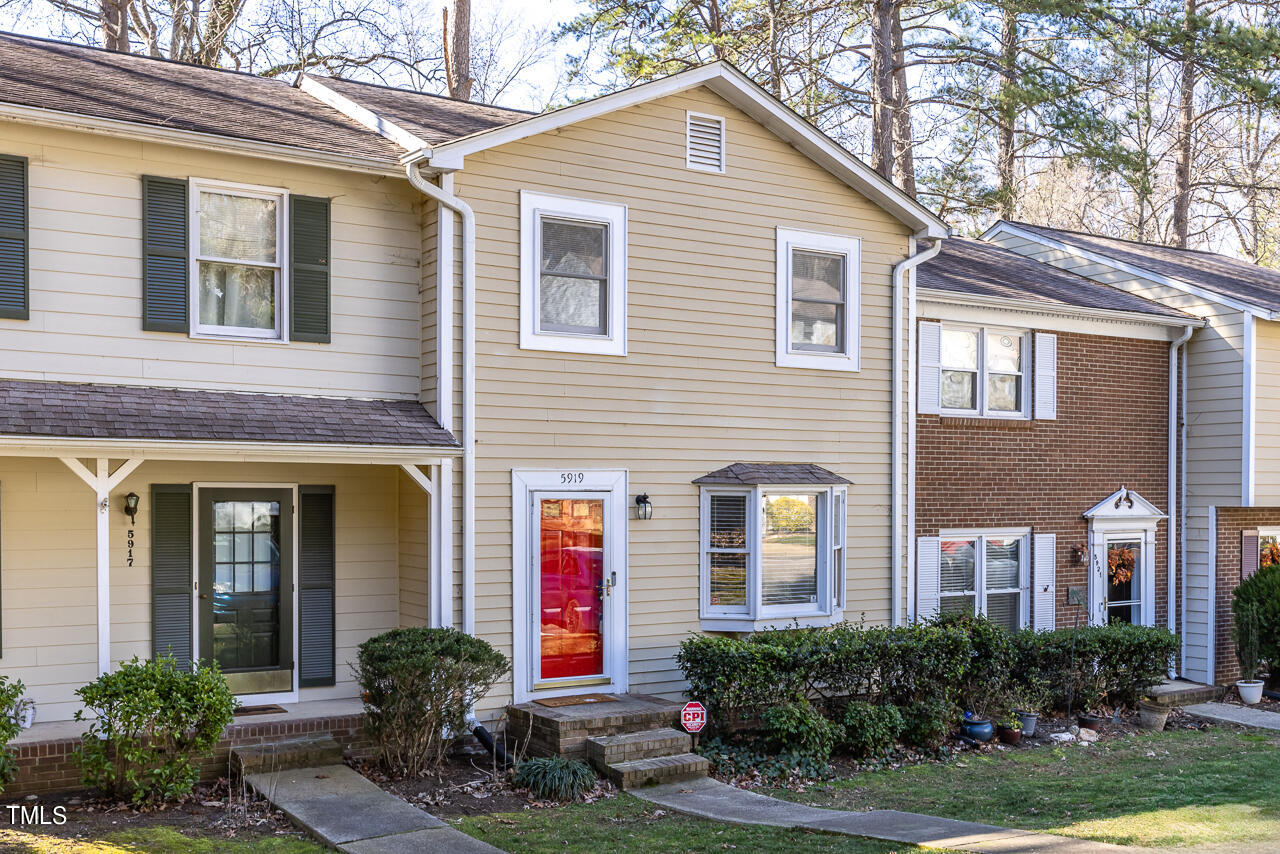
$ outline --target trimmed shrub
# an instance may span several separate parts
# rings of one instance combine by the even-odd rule
[[[1269,670],[1268,686],[1274,688],[1280,688],[1280,564],[1272,564],[1261,568],[1237,587],[1233,593],[1233,609],[1238,609],[1242,606],[1252,606],[1257,619],[1258,641],[1258,652],[1261,659],[1267,663]]]
[[[689,685],[688,695],[706,705],[711,723],[719,732],[732,733],[764,709],[782,703],[796,701],[804,696],[807,680],[794,669],[792,652],[782,646],[763,641],[711,636],[694,636],[683,641],[675,657]],[[759,633],[755,638],[774,634]]]
[[[0,680],[0,793],[4,787],[15,778],[17,773],[16,753],[8,743],[22,731],[19,722],[22,711],[19,704],[26,687],[21,680],[12,680],[6,675],[1,675]]]
[[[371,638],[360,645],[354,673],[363,690],[366,731],[374,742],[384,769],[394,775],[417,776],[441,762],[452,740],[466,732],[466,713],[510,667],[507,658],[486,642],[453,629],[414,627],[393,630]]]
[[[515,784],[530,791],[539,798],[561,801],[576,800],[593,788],[596,778],[591,769],[583,762],[562,757],[540,757],[526,760],[520,763],[514,777]]]
[[[1146,690],[1162,681],[1180,647],[1177,636],[1163,628],[1113,624],[1106,626],[1059,629],[1046,632],[1021,631],[1015,638],[1014,668],[1020,679],[1033,681],[1048,687],[1050,703],[1058,709],[1065,709],[1069,703],[1074,710],[1081,711],[1097,707],[1105,702],[1133,706]]]
[[[1097,637],[1097,664],[1104,694],[1109,703],[1133,708],[1152,686],[1160,684],[1166,677],[1180,648],[1180,642],[1176,635],[1164,628],[1132,625],[1120,623],[1092,629]]]
[[[783,704],[769,708],[762,716],[767,744],[778,753],[788,752],[823,762],[827,760],[842,734],[840,728],[821,714],[811,703],[802,700]]]
[[[942,614],[934,622],[941,627],[952,627],[964,632],[968,642],[969,655],[959,680],[957,702],[965,709],[979,718],[988,718],[997,711],[994,707],[1007,692],[1015,657],[1015,648],[1012,635],[1008,630],[983,616],[956,614]]]
[[[896,707],[891,705],[876,705],[862,701],[853,701],[846,707],[842,720],[844,728],[843,745],[854,755],[860,757],[873,757],[885,754],[894,746],[905,725],[902,715]]]
[[[77,749],[84,783],[138,804],[163,801],[189,793],[199,778],[197,758],[210,753],[233,718],[235,700],[216,663],[195,666],[185,673],[170,656],[144,662],[136,658],[76,691],[86,708],[76,712],[76,720],[86,720],[86,710],[95,716]]]
[[[918,702],[907,707],[898,707],[903,720],[903,726],[900,737],[903,743],[926,751],[936,751],[952,732],[953,722],[957,716],[956,706],[944,700],[935,699]]]

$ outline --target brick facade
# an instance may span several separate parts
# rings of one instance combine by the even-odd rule
[[[330,735],[343,747],[345,755],[365,759],[373,753],[362,732],[363,714],[357,714],[296,719],[255,723],[250,719],[229,726],[212,754],[201,762],[201,780],[210,781],[229,776],[229,755],[232,747],[260,744],[317,735]],[[3,788],[5,798],[73,790],[82,788],[80,769],[73,751],[81,739],[73,737],[16,744],[18,773],[14,781]]]
[[[1244,508],[1218,507],[1217,511],[1216,532],[1216,580],[1214,621],[1215,629],[1215,681],[1219,684],[1231,684],[1241,677],[1232,638],[1233,618],[1232,613],[1233,591],[1241,581],[1241,531],[1269,527],[1280,527],[1280,508]]]
[[[942,529],[1028,527],[1038,534],[1056,533],[1056,626],[1072,625],[1086,616],[1067,604],[1068,587],[1088,588],[1088,561],[1072,561],[1072,546],[1088,546],[1088,526],[1082,514],[1124,484],[1167,513],[1168,343],[1059,332],[1057,336],[1057,420],[1016,421],[917,415],[916,536],[937,536]],[[1168,524],[1163,520],[1157,526],[1155,559],[1156,625],[1166,625]]]

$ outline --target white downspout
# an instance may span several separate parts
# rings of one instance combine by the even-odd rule
[[[1182,346],[1187,342],[1193,333],[1193,326],[1186,326],[1181,336],[1170,343],[1169,354],[1168,417],[1168,477],[1167,481],[1169,530],[1167,534],[1168,538],[1167,578],[1168,587],[1167,602],[1167,617],[1168,629],[1172,632],[1176,631],[1177,561],[1177,540],[1181,533],[1178,521],[1178,456],[1179,400],[1178,389],[1180,354]]]
[[[1187,494],[1188,490],[1187,449],[1187,400],[1189,357],[1186,348],[1183,348],[1180,368],[1180,436],[1179,447],[1181,471],[1180,496],[1180,530],[1185,537],[1187,519]],[[1187,581],[1187,566],[1186,549],[1180,551],[1180,568],[1181,590],[1179,613],[1180,622],[1181,652],[1179,666],[1180,676],[1185,674],[1186,643]]]
[[[918,265],[936,256],[941,249],[942,239],[936,239],[926,250],[915,252],[916,241],[925,234],[911,236],[909,248],[912,254],[895,265],[892,276],[893,292],[891,418],[891,518],[892,522],[891,557],[891,626],[901,625],[903,612],[902,578],[905,549],[904,537],[908,534],[903,512],[906,487],[903,476],[903,349],[904,277]],[[907,428],[914,439],[914,402],[906,414],[908,421]],[[912,346],[908,355],[908,373],[914,375],[915,354]],[[915,305],[912,298],[907,308],[913,318]],[[914,327],[910,337],[914,341]],[[913,447],[907,452],[913,456]]]
[[[463,449],[462,466],[463,506],[463,581],[462,630],[469,635],[475,632],[475,243],[475,216],[470,206],[454,194],[432,184],[421,175],[418,160],[406,165],[407,180],[419,191],[460,216],[463,228],[462,239],[462,343],[463,347],[461,428]]]

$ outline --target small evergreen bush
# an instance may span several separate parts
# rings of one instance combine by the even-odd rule
[[[777,753],[789,752],[810,758],[819,763],[825,763],[842,734],[840,728],[826,718],[808,701],[782,703],[763,712],[764,733],[768,744]]]
[[[933,699],[898,708],[903,720],[903,725],[900,737],[903,743],[930,752],[937,751],[950,734],[957,716],[956,706],[946,701],[937,699]]]
[[[894,746],[905,725],[902,715],[896,707],[891,705],[876,705],[862,701],[852,701],[846,707],[843,717],[844,735],[843,744],[855,757],[868,758],[885,754]]]
[[[516,785],[528,789],[539,798],[561,801],[577,800],[595,785],[595,775],[585,763],[562,757],[540,757],[525,760],[518,766],[514,779]]]
[[[76,691],[85,708],[76,712],[76,720],[85,720],[89,711],[95,716],[77,749],[84,784],[139,804],[168,800],[189,793],[199,778],[198,758],[210,754],[233,717],[235,700],[216,663],[194,665],[189,672],[182,671],[171,656],[141,662],[137,657]]]
[[[9,742],[18,735],[21,730],[19,719],[22,710],[19,706],[25,687],[21,680],[11,680],[6,674],[0,677],[0,793],[17,775],[16,752],[9,746]]]
[[[1271,564],[1261,568],[1237,587],[1233,593],[1233,610],[1251,606],[1256,615],[1258,635],[1258,652],[1261,660],[1266,662],[1269,669],[1268,687],[1280,689],[1280,564]]]
[[[397,629],[375,636],[360,645],[354,673],[363,691],[366,730],[376,746],[383,769],[394,775],[419,776],[428,768],[439,764],[452,741],[466,732],[466,713],[510,667],[507,658],[485,641],[452,629],[416,627]]]

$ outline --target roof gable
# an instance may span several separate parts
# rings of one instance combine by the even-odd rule
[[[1157,507],[1133,491],[1122,485],[1121,488],[1083,514],[1084,518],[1092,520],[1127,520],[1137,522],[1167,518]]]

